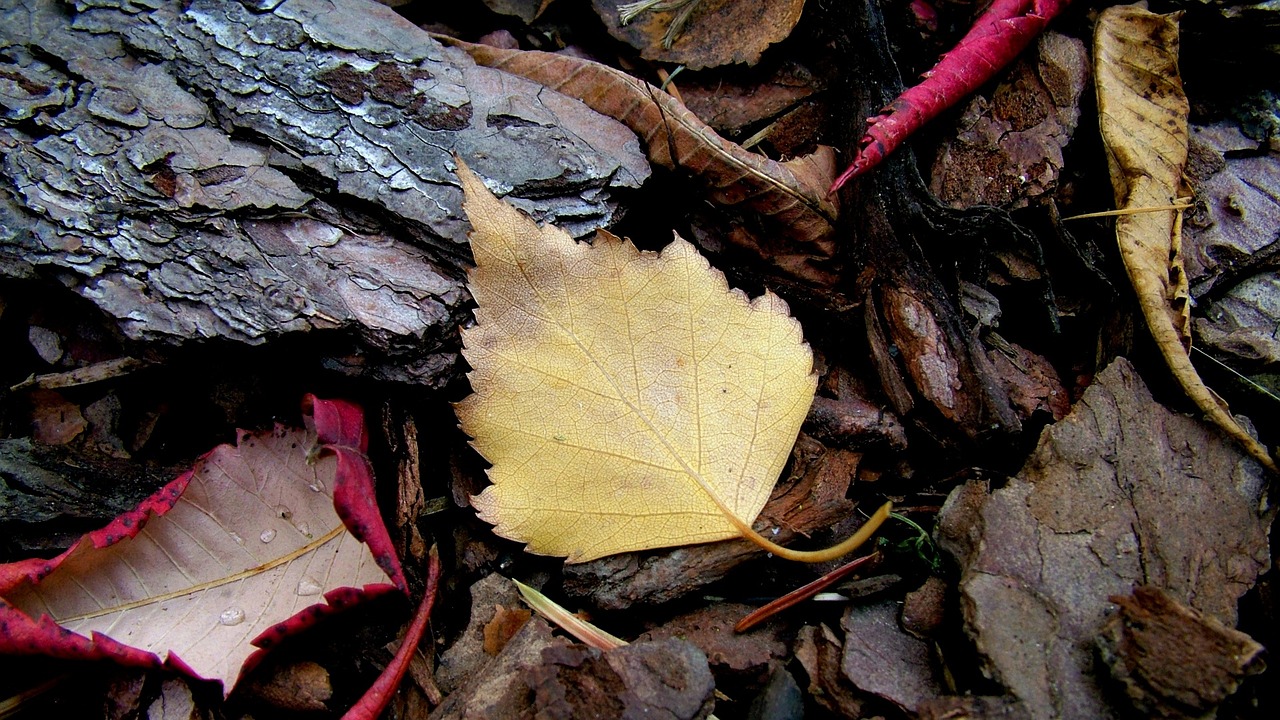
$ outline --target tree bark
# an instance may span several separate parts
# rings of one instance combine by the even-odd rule
[[[459,154],[501,194],[540,221],[554,221],[579,237],[611,222],[617,209],[613,190],[637,186],[650,172],[632,132],[572,100],[505,73],[475,66],[463,52],[444,48],[382,5],[356,0],[227,3],[208,0],[146,4],[101,0],[70,7],[51,0],[5,0],[0,27],[0,142],[0,276],[54,280],[93,301],[133,340],[174,344],[216,337],[254,344],[285,334],[338,329],[345,345],[354,336],[360,371],[388,379],[440,386],[455,374],[457,326],[466,321],[467,228],[451,155]]]

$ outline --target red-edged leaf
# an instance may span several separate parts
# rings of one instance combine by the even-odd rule
[[[58,558],[0,565],[0,653],[52,655],[65,658],[106,659],[142,666],[166,664],[197,677],[221,681],[226,690],[278,640],[364,598],[406,586],[373,499],[372,478],[362,452],[366,444],[359,407],[343,402],[307,397],[308,430],[277,429],[263,434],[241,433],[236,446],[221,445],[200,459],[194,468],[100,530],[87,535]]]
[[[859,150],[852,162],[833,183],[829,192],[833,193],[851,179],[868,171],[877,165],[909,136],[943,111],[974,91],[1019,55],[1072,0],[994,0],[983,14],[979,16],[967,34],[925,74],[922,82],[906,90],[876,116],[867,119],[868,129],[859,142]]]

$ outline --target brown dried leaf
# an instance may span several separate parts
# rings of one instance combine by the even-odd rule
[[[677,81],[680,97],[688,109],[719,132],[732,136],[741,133],[751,126],[777,117],[820,89],[820,81],[804,66],[788,59],[768,69],[758,68],[745,78],[737,73],[706,73],[689,80],[687,75],[681,75]]]
[[[483,633],[484,641],[483,648],[485,653],[491,656],[497,655],[507,643],[524,625],[531,618],[531,611],[522,608],[508,609],[501,605],[495,605],[495,613],[493,619],[484,626]]]
[[[693,70],[735,63],[755,64],[767,47],[788,37],[801,16],[806,0],[692,0],[680,7],[664,11],[661,4],[638,15],[624,26],[620,19],[620,7],[636,3],[632,0],[593,0],[594,7],[610,34],[640,50],[645,59],[682,64]]]
[[[617,119],[645,139],[650,161],[667,168],[686,170],[710,186],[712,201],[725,206],[743,206],[763,216],[791,245],[782,255],[757,249],[758,257],[778,266],[792,276],[821,287],[832,286],[839,277],[833,259],[836,248],[832,235],[838,209],[826,191],[835,172],[834,151],[824,145],[811,155],[782,164],[751,153],[722,138],[674,98],[655,87],[613,68],[586,59],[542,52],[506,50],[444,38],[439,39],[467,51],[477,63],[524,77],[580,100],[598,112]]]
[[[1271,472],[1280,472],[1267,449],[1242,428],[1200,378],[1190,359],[1190,297],[1180,252],[1182,216],[1179,210],[1146,211],[1142,209],[1167,206],[1188,194],[1182,178],[1188,155],[1188,102],[1182,90],[1178,67],[1178,30],[1175,16],[1157,15],[1137,6],[1116,6],[1103,11],[1097,26],[1094,53],[1100,122],[1118,208],[1138,211],[1117,217],[1116,230],[1120,250],[1148,326],[1169,367],[1196,405]]]

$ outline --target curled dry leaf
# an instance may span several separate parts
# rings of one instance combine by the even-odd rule
[[[850,552],[872,532],[870,525],[836,548],[809,553],[779,547],[751,528],[778,478],[808,410],[816,385],[812,355],[784,301],[770,292],[750,301],[679,236],[661,253],[641,253],[630,243],[602,231],[592,245],[580,244],[554,226],[542,227],[501,201],[459,160],[458,174],[466,196],[464,207],[475,229],[470,238],[477,265],[468,280],[477,304],[475,327],[463,331],[464,355],[473,369],[469,376],[474,393],[455,407],[475,449],[491,463],[491,486],[471,499],[481,518],[495,525],[498,534],[527,544],[527,550],[580,562],[617,553],[743,537],[786,559],[818,561]]]
[[[633,0],[593,0],[594,8],[610,34],[640,50],[642,57],[649,60],[682,64],[693,70],[738,63],[755,65],[766,48],[787,38],[801,17],[806,0]]]
[[[600,113],[622,122],[644,139],[650,161],[665,168],[685,170],[711,187],[712,201],[725,206],[743,206],[764,217],[787,242],[776,247],[755,249],[758,256],[790,275],[822,288],[833,285],[838,278],[832,234],[838,207],[826,191],[836,167],[832,148],[821,146],[815,153],[780,163],[749,152],[724,139],[670,95],[623,72],[589,60],[537,51],[505,50],[442,37],[438,39],[467,51],[477,63],[527,78],[578,99]]]
[[[259,662],[263,650],[316,620],[368,596],[406,587],[373,498],[360,410],[351,404],[308,398],[313,430],[278,429],[262,434],[242,433],[236,446],[220,445],[199,461],[196,467],[105,527],[88,535],[58,558],[28,560],[0,566],[0,653],[51,655],[64,658],[105,659],[140,666],[170,665],[197,677],[221,681],[228,693],[242,672]]]
[[[1117,217],[1116,230],[1121,254],[1150,331],[1174,375],[1197,406],[1262,464],[1277,473],[1277,466],[1267,449],[1244,430],[1202,380],[1190,360],[1190,298],[1181,256],[1181,210],[1142,211],[1147,208],[1168,206],[1187,192],[1182,179],[1188,155],[1188,103],[1178,73],[1178,31],[1175,17],[1151,13],[1138,6],[1117,6],[1103,11],[1097,26],[1094,58],[1101,130],[1108,158],[1118,209],[1137,211]]]

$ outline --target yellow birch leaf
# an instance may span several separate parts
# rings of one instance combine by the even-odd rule
[[[810,406],[816,384],[811,352],[784,301],[768,291],[752,301],[735,289],[687,242],[678,237],[660,253],[640,252],[629,242],[602,231],[591,245],[577,242],[556,227],[538,225],[488,192],[481,181],[459,162],[476,266],[468,281],[477,303],[476,324],[462,333],[473,393],[455,407],[462,426],[490,467],[491,485],[471,501],[499,535],[525,543],[529,551],[579,562],[625,551],[699,543],[744,536],[782,556],[817,560],[769,543],[749,528],[769,496]]]
[[[1247,433],[1203,382],[1190,360],[1190,297],[1180,251],[1182,210],[1165,209],[1188,192],[1182,178],[1188,152],[1188,103],[1181,86],[1177,62],[1178,32],[1176,16],[1155,14],[1138,5],[1109,7],[1099,18],[1095,38],[1094,57],[1101,131],[1107,154],[1117,207],[1122,213],[1116,219],[1117,238],[1121,254],[1147,324],[1170,369],[1189,396],[1203,412],[1265,466],[1276,472],[1276,465],[1266,448]]]

